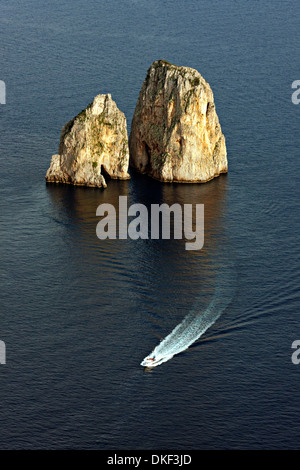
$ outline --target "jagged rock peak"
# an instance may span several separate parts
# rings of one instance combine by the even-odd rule
[[[228,167],[225,140],[216,112],[212,90],[206,80],[194,69],[187,67],[180,67],[163,60],[158,60],[151,65],[141,89],[132,122],[129,141],[130,155],[130,165],[137,170],[165,182],[205,182],[223,173],[227,173]]]
[[[100,94],[81,112],[70,121],[63,126],[60,138],[59,153],[52,156],[50,167],[46,174],[46,181],[51,182],[98,187],[106,187],[105,177],[116,179],[128,179],[129,152],[128,145],[127,125],[125,116],[118,108],[116,104],[112,99],[110,94]]]

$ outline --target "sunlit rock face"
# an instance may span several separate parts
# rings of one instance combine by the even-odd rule
[[[129,154],[127,128],[125,115],[119,110],[116,104],[112,99],[110,94],[96,96],[91,104],[63,127],[61,133],[59,149],[59,153],[52,156],[50,167],[46,174],[46,182],[71,183],[75,185],[80,185],[96,187],[106,187],[106,177],[114,179],[128,179]]]
[[[199,72],[191,68],[176,66],[162,60],[153,63],[149,69],[141,90],[133,117],[129,142],[131,167],[142,173],[147,174],[163,182],[206,182],[228,170],[226,146],[224,137],[215,108],[213,93],[209,85]]]

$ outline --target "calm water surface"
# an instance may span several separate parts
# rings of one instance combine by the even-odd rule
[[[0,107],[1,138],[0,143],[0,258],[0,337],[7,346],[7,364],[0,366],[0,448],[143,449],[299,448],[300,428],[298,390],[300,368],[291,363],[291,342],[300,338],[299,311],[299,234],[300,108],[291,103],[291,83],[299,78],[299,2],[273,2],[170,0],[76,1],[0,1],[1,79],[7,83],[7,104]],[[150,63],[159,58],[196,68],[212,86],[222,129],[226,136],[230,173],[204,185],[165,185],[133,173],[131,181],[111,181],[106,190],[46,185],[43,179],[52,155],[57,152],[61,126],[81,110],[98,94],[110,92],[130,124],[138,94]],[[98,240],[95,233],[97,206],[105,201],[117,205],[119,194],[128,196],[128,203],[205,203],[205,245],[201,251],[184,251],[184,241]],[[180,322],[196,303],[205,310],[215,291],[217,274],[228,261],[234,264],[236,275],[235,295],[217,322],[187,351],[146,374],[139,362]]]

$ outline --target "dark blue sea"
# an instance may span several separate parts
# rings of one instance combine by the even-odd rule
[[[0,105],[0,337],[6,346],[6,364],[0,364],[0,449],[300,449],[300,366],[291,362],[293,340],[300,339],[300,246],[299,242],[300,106],[292,103],[292,82],[299,79],[300,8],[298,0],[281,1],[211,0],[91,0],[83,1],[0,0],[0,79],[6,83],[6,105]],[[44,177],[52,155],[57,152],[61,127],[90,103],[97,94],[109,92],[127,117],[128,132],[141,85],[152,62],[159,59],[197,69],[211,85],[228,152],[229,173],[205,184],[163,184],[132,172],[131,181],[110,181],[106,190],[60,185],[46,185]],[[186,251],[184,240],[99,240],[96,235],[96,208],[104,202],[118,205],[118,195],[127,195],[129,203],[205,204],[205,244],[201,251]],[[148,372],[139,363],[195,307],[204,312],[217,289],[217,280],[229,274],[222,267],[232,265],[234,286],[229,303],[217,320],[188,350]]]

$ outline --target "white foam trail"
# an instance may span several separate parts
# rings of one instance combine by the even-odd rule
[[[173,330],[140,364],[147,367],[155,367],[167,361],[177,354],[185,350],[205,333],[207,329],[215,323],[229,304],[233,297],[235,282],[235,271],[233,265],[227,265],[220,269],[217,277],[215,293],[210,303],[203,313],[200,310],[200,299],[195,303],[191,312]]]

